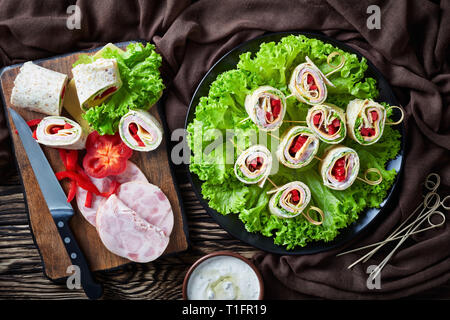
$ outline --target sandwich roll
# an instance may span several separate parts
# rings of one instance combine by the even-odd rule
[[[329,149],[326,153],[319,167],[320,173],[322,177],[324,185],[335,190],[342,190],[346,189],[352,185],[356,179],[358,175],[360,164],[358,155],[355,150],[344,146],[338,145]]]
[[[252,94],[247,96],[245,100],[245,108],[251,120],[263,131],[274,131],[282,125],[286,110],[286,100],[284,94],[278,89],[268,86],[262,86],[255,90]]]
[[[61,116],[49,116],[44,118],[43,118],[36,128],[36,133],[37,141],[42,144],[51,147],[69,149],[77,150],[84,149],[87,135],[82,129],[80,125],[74,121]]]
[[[385,124],[386,114],[385,108],[380,104],[368,99],[363,100],[361,99],[355,99],[350,101],[347,107],[347,124],[350,137],[358,143],[362,145],[370,145],[376,143],[382,136]]]
[[[267,179],[270,173],[272,166],[272,156],[269,150],[265,146],[261,145],[254,145],[247,149],[242,152],[238,157],[235,163],[234,170],[237,179],[246,184],[254,184],[258,183],[259,186],[262,187]]]
[[[276,152],[278,160],[284,165],[291,168],[300,168],[309,164],[317,153],[319,146],[319,140],[308,127],[300,126],[294,126],[285,133],[280,140],[280,143]]]
[[[343,141],[346,136],[346,117],[343,110],[335,105],[325,103],[323,104],[317,105],[310,108],[307,115],[306,120],[308,126],[317,136],[323,142],[331,144],[337,144]]]
[[[15,80],[11,96],[11,102],[15,107],[25,108],[48,115],[60,116],[63,103],[68,76],[64,74],[47,69],[37,65],[29,61],[25,63],[20,69],[20,71]]]
[[[154,150],[161,144],[163,135],[163,128],[156,118],[146,111],[138,110],[131,110],[122,117],[119,123],[119,133],[122,140],[127,146],[134,150],[146,152]]]
[[[327,85],[334,86],[313,62],[306,56],[305,58],[306,62],[299,65],[295,68],[291,76],[289,84],[289,88],[292,94],[301,102],[312,105],[321,104],[327,99]]]
[[[72,73],[74,79],[78,97],[80,104],[83,109],[87,109],[91,107],[99,105],[118,90],[122,87],[122,83],[116,59],[108,59],[100,58],[89,64],[79,64],[72,69]]]
[[[293,218],[301,214],[311,223],[317,225],[321,225],[324,219],[323,211],[320,209],[312,206],[308,209],[306,215],[304,212],[306,207],[308,206],[311,199],[311,192],[307,185],[299,181],[295,181],[286,184],[272,192],[274,193],[269,202],[269,210],[272,214],[282,218]],[[313,210],[318,212],[321,218],[320,221],[311,217],[310,210]]]

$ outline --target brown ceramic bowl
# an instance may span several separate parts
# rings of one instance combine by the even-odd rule
[[[264,284],[260,272],[252,262],[246,258],[236,253],[229,251],[220,251],[211,253],[202,257],[195,262],[189,269],[183,281],[182,294],[184,300],[188,300],[187,293],[187,286],[191,275],[194,270],[198,266],[203,262],[210,258],[218,256],[229,256],[237,258],[243,261],[250,266],[255,273],[258,279],[260,288],[260,292],[258,300],[262,300],[264,295]]]

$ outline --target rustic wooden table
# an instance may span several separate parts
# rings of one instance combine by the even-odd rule
[[[182,282],[188,268],[195,260],[208,253],[220,250],[229,249],[248,257],[259,251],[238,240],[234,239],[211,219],[196,198],[183,170],[177,169],[176,173],[179,183],[189,225],[191,248],[186,252],[172,257],[162,258],[153,263],[142,265],[129,265],[124,268],[113,271],[96,272],[96,278],[104,284],[104,299],[181,299]],[[15,172],[10,174],[5,178],[4,172],[0,174],[0,299],[86,299],[82,290],[68,290],[64,283],[58,284],[51,281],[44,275],[39,254],[33,242],[29,227],[19,175]],[[445,285],[422,293],[410,298],[441,299],[450,299],[450,282]]]

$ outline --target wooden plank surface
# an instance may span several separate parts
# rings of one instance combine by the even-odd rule
[[[66,270],[71,263],[66,251],[43,197],[29,162],[18,135],[12,133],[12,140],[25,191],[31,226],[44,263],[46,275],[52,279],[59,279],[67,276]],[[187,238],[184,228],[181,205],[170,168],[166,142],[164,138],[158,149],[152,152],[135,152],[131,159],[144,173],[150,182],[160,187],[170,201],[174,214],[174,225],[169,244],[165,251],[164,255],[185,251],[188,247]],[[76,207],[75,200],[72,204],[76,213],[70,221],[72,230],[89,263],[91,270],[102,270],[114,268],[131,262],[112,253],[102,244],[95,228],[84,219]],[[67,74],[72,77],[71,71],[72,65],[78,58],[80,53],[76,53],[57,58],[42,60],[38,64],[49,69]],[[10,107],[10,96],[13,86],[13,82],[19,71],[19,65],[5,69],[1,76],[1,84],[6,107]],[[43,150],[54,171],[63,171],[64,167],[56,149],[43,146]],[[26,120],[42,118],[42,114],[26,110],[15,108]],[[149,112],[162,122],[156,105]],[[69,181],[63,181],[63,187],[67,195],[69,187]],[[7,118],[13,133],[15,128],[10,117]]]

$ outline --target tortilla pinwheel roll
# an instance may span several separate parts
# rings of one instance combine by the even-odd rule
[[[306,119],[308,127],[318,136],[321,141],[331,144],[336,144],[342,142],[346,136],[346,117],[343,110],[335,105],[325,103],[323,104],[314,106],[309,109]]]
[[[309,203],[311,199],[311,194],[310,190],[307,185],[299,181],[295,181],[286,184],[278,189],[276,191],[269,201],[269,211],[273,214],[280,217],[285,218],[293,218],[299,215],[306,207]]]
[[[106,59],[100,58],[89,64],[79,64],[72,69],[72,73],[74,79],[78,97],[80,104],[83,109],[87,109],[91,107],[99,105],[115,92],[120,89],[122,83],[116,59]]]
[[[335,87],[334,86],[311,60],[306,56],[305,58],[306,62],[299,65],[295,68],[291,76],[289,87],[292,94],[301,102],[312,105],[320,104],[326,101],[327,95],[327,85]]]
[[[319,167],[320,173],[322,177],[324,185],[335,190],[344,190],[351,186],[357,177],[360,165],[358,155],[354,149],[339,145],[328,150]]]
[[[284,94],[278,89],[268,86],[262,86],[253,91],[252,95],[247,95],[245,102],[245,108],[250,118],[261,130],[268,131],[274,131],[282,125],[286,110],[286,100]]]
[[[378,103],[368,99],[363,100],[359,99],[355,99],[350,101],[347,107],[347,122],[349,134],[350,137],[361,145],[370,145],[376,143],[382,136],[384,128],[386,116],[386,111],[384,107]]]
[[[17,76],[14,82],[14,87],[11,96],[11,102],[15,107],[25,108],[45,114],[58,116],[60,114],[64,99],[66,85],[68,77],[64,74],[38,66],[29,61],[20,68],[20,72]]]
[[[242,152],[238,157],[235,163],[234,170],[237,179],[246,184],[254,184],[258,183],[261,188],[269,176],[272,166],[272,157],[271,153],[265,146],[261,145],[254,145],[247,149]]]
[[[157,148],[161,143],[163,135],[163,128],[156,118],[146,111],[138,110],[131,110],[122,117],[119,123],[119,133],[124,143],[132,149],[139,151],[151,151]]]
[[[36,132],[37,141],[41,144],[52,147],[76,150],[84,149],[87,136],[79,124],[72,120],[61,116],[49,116],[44,118],[43,118],[37,127]]]
[[[282,137],[276,153],[280,162],[284,165],[291,168],[300,168],[309,164],[317,153],[319,146],[319,140],[309,128],[302,126],[294,126],[285,133]]]

